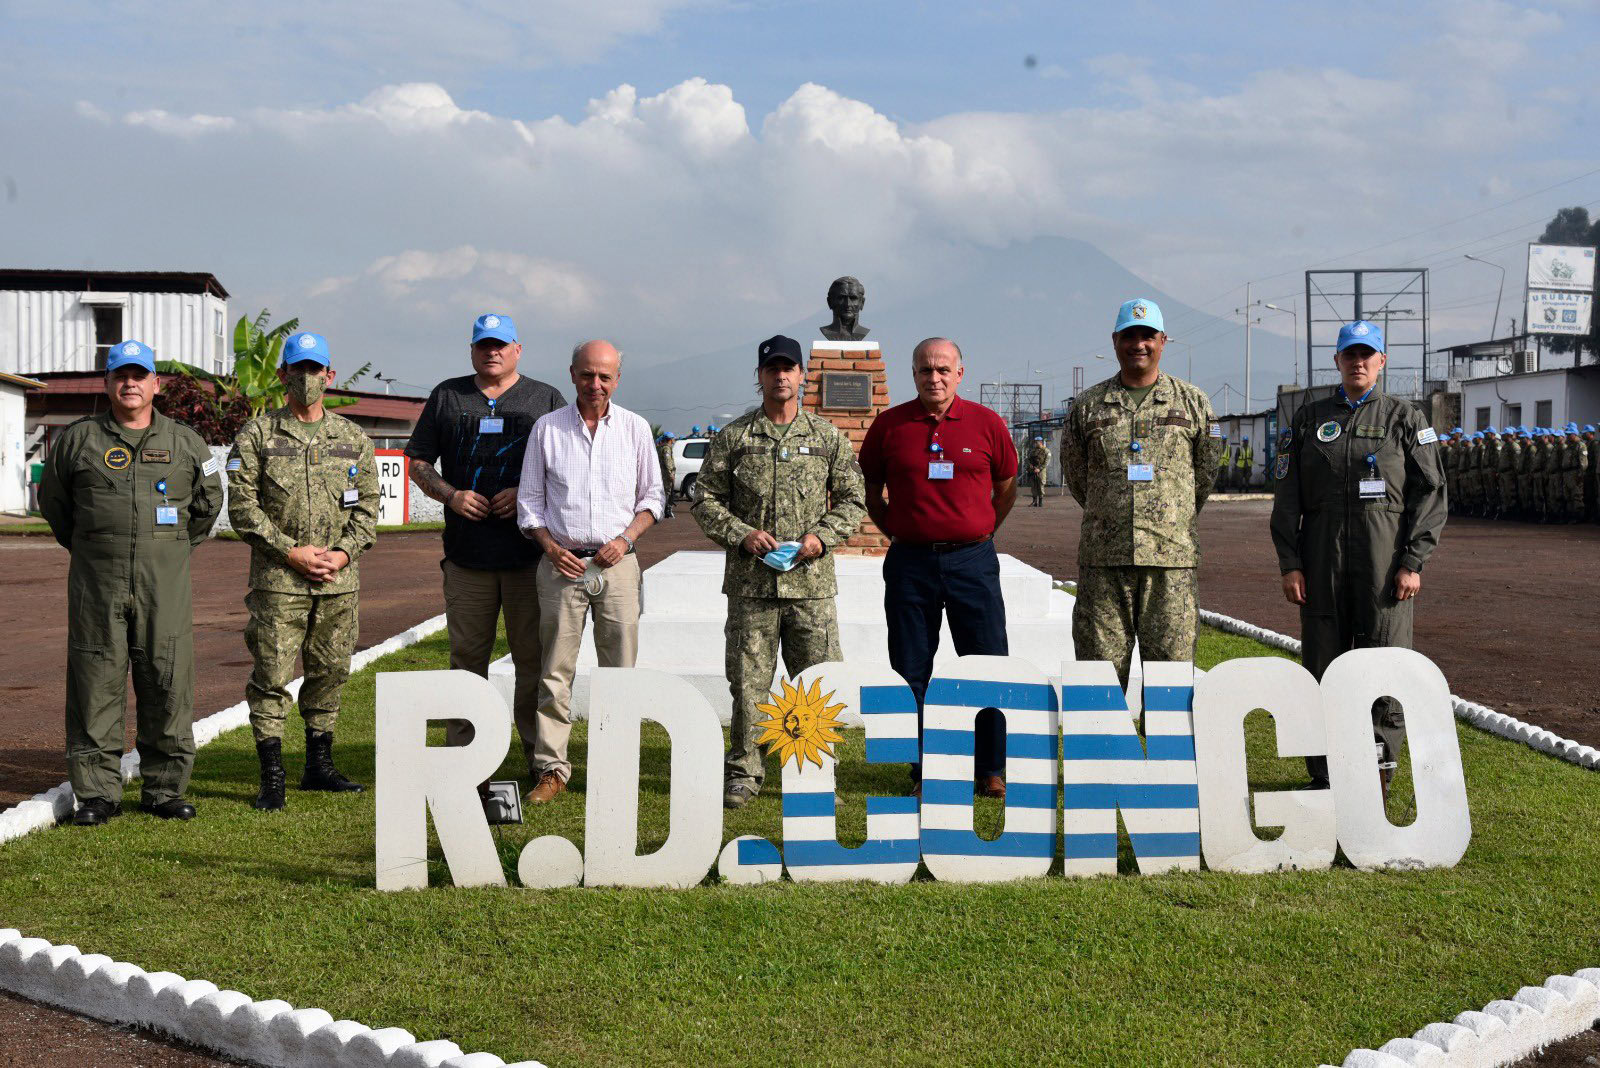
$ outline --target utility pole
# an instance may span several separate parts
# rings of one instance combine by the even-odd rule
[[[1261,321],[1258,319],[1252,319],[1253,305],[1251,294],[1252,283],[1246,282],[1246,302],[1243,308],[1235,309],[1235,314],[1242,314],[1244,318],[1245,341],[1244,350],[1245,361],[1244,372],[1244,413],[1249,414],[1251,407],[1252,347],[1251,346],[1251,325]]]

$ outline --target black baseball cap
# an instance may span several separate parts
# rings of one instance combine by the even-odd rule
[[[787,360],[799,366],[804,366],[800,344],[794,339],[781,335],[776,335],[760,343],[758,350],[757,368],[763,367],[769,362],[780,359]]]

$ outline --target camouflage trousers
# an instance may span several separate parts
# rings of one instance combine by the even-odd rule
[[[1138,640],[1142,661],[1193,661],[1197,624],[1197,569],[1176,567],[1081,567],[1080,571],[1071,627],[1077,660],[1111,661],[1125,690],[1128,684],[1134,640]]]
[[[251,590],[245,599],[249,615],[243,635],[255,665],[245,688],[252,729],[257,741],[283,737],[288,712],[296,702],[286,689],[294,676],[297,655],[304,661],[304,679],[299,694],[299,708],[306,727],[319,731],[334,730],[343,686],[348,679],[359,630],[359,592],[313,596]]]
[[[731,744],[725,759],[725,784],[743,784],[759,790],[766,774],[761,751],[755,744],[757,722],[762,718],[755,706],[768,701],[781,646],[785,672],[791,678],[812,665],[842,659],[834,598],[755,598],[729,595],[726,627],[725,668],[732,700]]]

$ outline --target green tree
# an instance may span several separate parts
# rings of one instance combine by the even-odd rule
[[[1587,208],[1577,206],[1559,209],[1536,243],[1545,244],[1594,247],[1600,246],[1600,220],[1591,220]],[[1593,353],[1600,353],[1600,317],[1592,314],[1589,334],[1581,337],[1561,336],[1548,337],[1543,341],[1546,348],[1555,352],[1572,352],[1582,347]]]

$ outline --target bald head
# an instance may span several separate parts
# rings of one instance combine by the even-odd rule
[[[933,336],[920,342],[913,351],[913,374],[920,401],[929,413],[941,413],[948,409],[954,398],[964,372],[961,350],[952,340]]]
[[[580,409],[588,414],[603,414],[620,379],[622,353],[607,340],[596,339],[581,343],[573,348],[570,375],[577,392],[577,402]]]

